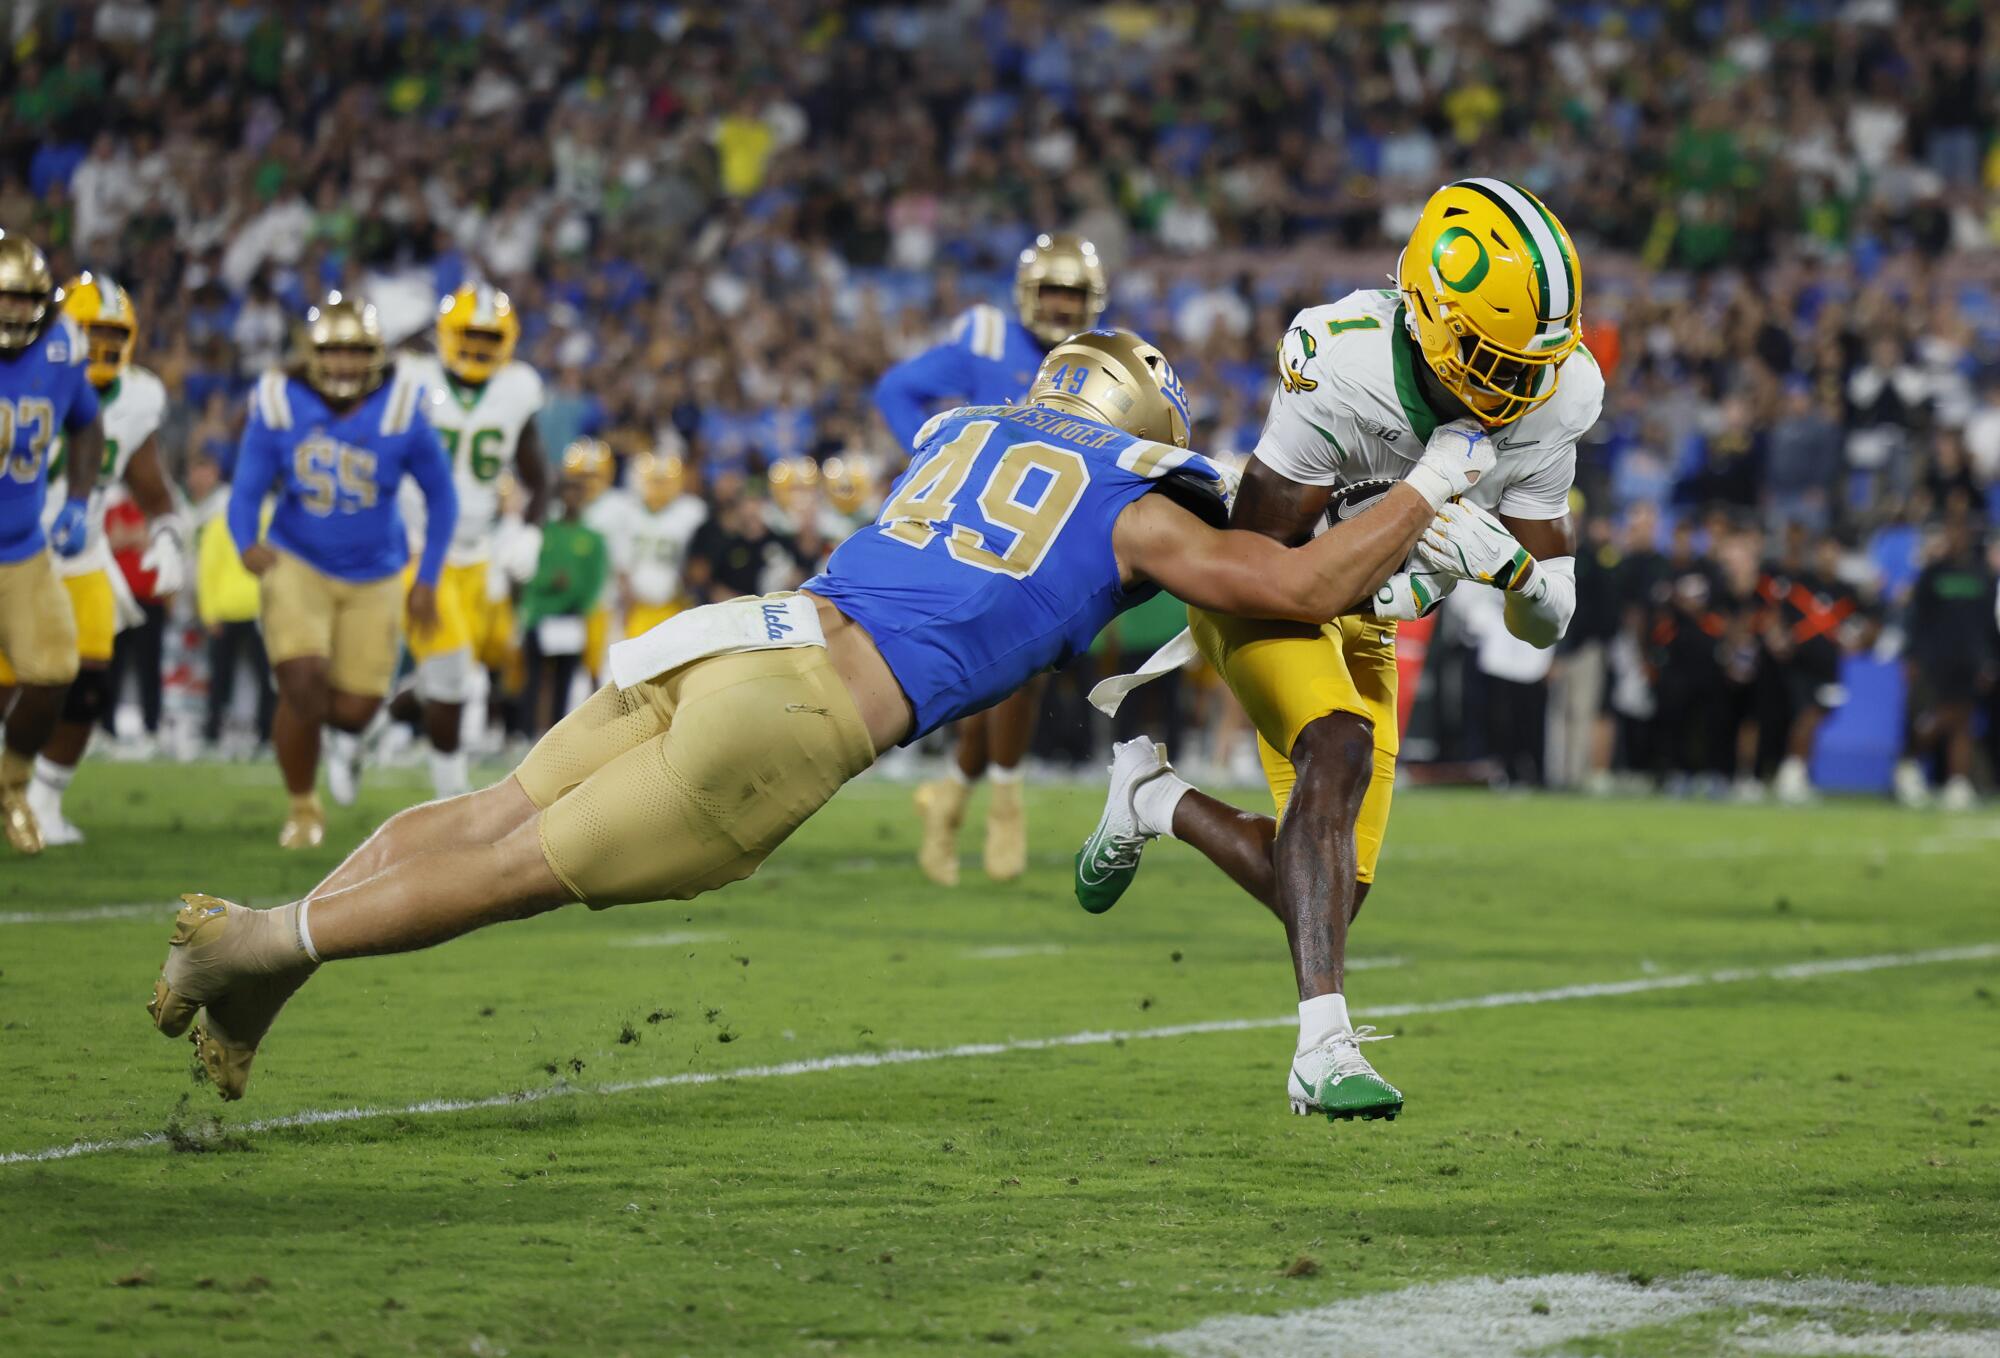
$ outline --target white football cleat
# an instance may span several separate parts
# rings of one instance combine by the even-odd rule
[[[1164,747],[1143,736],[1114,745],[1105,809],[1098,823],[1075,857],[1074,890],[1079,903],[1088,913],[1103,913],[1114,905],[1135,877],[1144,847],[1159,831],[1142,824],[1135,806],[1135,792],[1148,781],[1172,772]]]
[[[325,743],[324,763],[330,799],[337,805],[344,807],[353,805],[357,799],[360,774],[361,745],[358,736],[348,732],[329,731]]]
[[[84,833],[63,816],[61,794],[54,791],[36,777],[29,782],[25,795],[29,807],[41,829],[42,840],[45,848],[80,844],[85,841]]]
[[[1894,771],[1894,790],[1897,801],[1903,806],[1914,809],[1927,806],[1930,801],[1930,789],[1921,765],[1913,759],[1905,759],[1898,762]]]
[[[1939,799],[1940,808],[1948,812],[1965,812],[1973,810],[1977,803],[1975,791],[1969,779],[1961,775],[1952,777],[1946,784]],[[51,838],[49,842],[57,842]]]
[[[1300,1115],[1323,1114],[1331,1121],[1352,1118],[1393,1120],[1403,1108],[1403,1094],[1379,1075],[1361,1052],[1360,1043],[1387,1039],[1391,1035],[1377,1034],[1371,1025],[1355,1029],[1341,1029],[1329,1034],[1314,1046],[1295,1054],[1288,1075],[1287,1087],[1293,1113]]]
[[[1795,756],[1785,758],[1778,769],[1774,783],[1774,795],[1780,804],[1796,806],[1811,803],[1814,795],[1805,761]]]

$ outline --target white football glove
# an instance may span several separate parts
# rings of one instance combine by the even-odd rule
[[[187,575],[179,525],[170,517],[163,516],[152,521],[148,546],[140,559],[141,570],[153,572],[155,577],[154,594],[162,597],[178,593],[187,585]]]
[[[1437,607],[1456,585],[1458,579],[1450,575],[1441,575],[1419,567],[1397,573],[1389,577],[1373,596],[1370,607],[1371,615],[1383,621],[1414,621],[1427,615]]]
[[[1511,532],[1488,511],[1460,500],[1444,504],[1417,544],[1413,559],[1426,569],[1506,590],[1521,590],[1535,575],[1535,559],[1522,547]]]
[[[1495,465],[1496,452],[1486,429],[1475,420],[1468,418],[1437,426],[1428,440],[1423,457],[1405,478],[1406,482],[1423,494],[1434,510],[1467,490]]]
[[[524,584],[533,579],[538,570],[542,541],[542,528],[538,525],[524,522],[515,526],[506,539],[504,568],[509,579],[518,584]]]

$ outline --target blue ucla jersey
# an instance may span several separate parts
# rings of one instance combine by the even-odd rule
[[[59,314],[34,343],[12,354],[0,354],[0,490],[0,564],[19,562],[40,553],[47,544],[42,524],[50,458],[60,434],[83,430],[99,417],[99,400],[85,377],[86,347],[73,320]]]
[[[434,584],[441,570],[457,515],[452,469],[441,442],[423,414],[420,382],[402,370],[345,412],[336,412],[306,383],[275,371],[264,374],[254,390],[228,506],[228,527],[240,550],[258,541],[261,506],[273,490],[278,500],[265,534],[270,544],[337,578],[356,581],[377,580],[401,570],[409,558],[408,535],[398,508],[398,487],[407,473],[425,493],[426,515],[419,578]]]
[[[912,739],[1006,697],[1034,675],[1084,652],[1112,617],[1158,592],[1154,586],[1124,589],[1113,550],[1112,527],[1124,508],[1177,471],[1220,483],[1216,469],[1196,454],[1041,406],[961,408],[935,417],[922,429],[913,458],[876,522],[861,529],[834,551],[825,571],[801,587],[831,601],[870,634],[915,711]]]
[[[927,418],[943,405],[999,405],[1020,402],[1045,356],[1046,347],[1013,315],[991,305],[977,305],[958,317],[949,339],[889,369],[877,383],[874,394],[878,410],[902,450],[912,450]]]

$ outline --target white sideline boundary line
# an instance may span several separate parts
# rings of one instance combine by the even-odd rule
[[[405,1105],[313,1110],[240,1124],[226,1130],[235,1135],[400,1117],[431,1116],[514,1107],[554,1099],[592,1095],[606,1097],[667,1088],[775,1078],[1170,1038],[1292,1027],[1298,1020],[1289,1014],[1275,1017],[1215,1020],[1135,1030],[1092,1030],[1049,1037],[963,1044],[950,1047],[851,1053],[715,1072],[690,1072],[591,1086],[560,1085],[469,1099],[429,1100]],[[2000,958],[2000,942],[1935,949],[1572,985],[1540,990],[1503,992],[1455,999],[1369,1007],[1367,1018],[1390,1018],[1553,1003],[1761,980],[1798,980],[1909,967]],[[0,1153],[0,1166],[47,1162],[156,1146],[169,1140],[163,1132],[136,1137],[78,1142],[31,1151]]]

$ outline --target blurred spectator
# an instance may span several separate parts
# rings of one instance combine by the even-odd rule
[[[228,493],[215,460],[199,455],[190,464],[186,483],[196,523],[196,590],[198,615],[207,636],[208,689],[202,736],[206,745],[213,749],[223,744],[224,724],[234,700],[239,670],[246,671],[255,699],[254,744],[267,742],[276,699],[259,626],[259,590],[257,578],[244,566],[225,522]]]
[[[586,650],[587,618],[597,608],[610,574],[609,556],[605,538],[584,521],[583,510],[589,487],[581,476],[563,476],[559,488],[559,514],[544,526],[538,568],[521,592],[520,623],[526,671],[523,728],[536,739],[566,713],[571,689]]]

